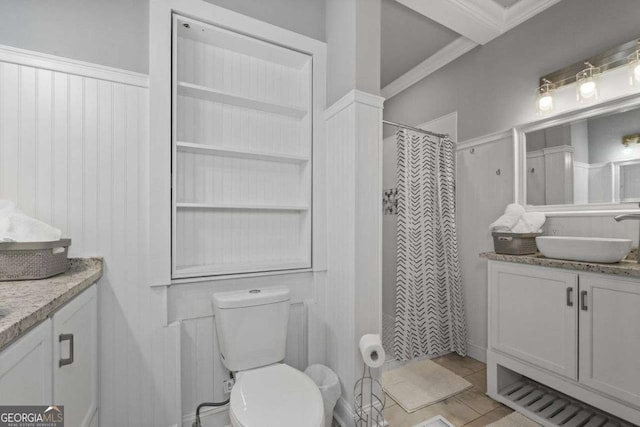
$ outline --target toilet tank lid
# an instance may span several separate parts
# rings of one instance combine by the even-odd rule
[[[227,309],[238,308],[269,304],[287,301],[290,299],[290,290],[287,288],[259,288],[257,289],[217,293],[213,294],[213,304],[216,308],[223,309]]]

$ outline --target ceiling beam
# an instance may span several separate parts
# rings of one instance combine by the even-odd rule
[[[395,0],[400,3],[464,36],[479,44],[485,44],[502,34],[562,0],[521,0],[509,8],[504,8],[493,1],[487,0]]]
[[[467,38],[479,44],[484,44],[501,34],[504,17],[504,9],[492,1],[482,0],[480,6],[474,0],[396,0],[401,4],[445,26]]]
[[[466,53],[477,46],[477,43],[464,37],[460,37],[444,47],[428,58],[398,78],[387,85],[381,90],[381,94],[385,99],[389,99],[404,90]]]

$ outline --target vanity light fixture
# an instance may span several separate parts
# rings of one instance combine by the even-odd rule
[[[589,62],[585,62],[586,68],[576,74],[577,90],[577,98],[579,102],[586,102],[594,100],[598,98],[598,79],[601,73],[600,68],[594,66]]]
[[[554,102],[553,93],[555,90],[555,85],[548,80],[543,78],[543,84],[539,87],[537,91],[536,104],[539,116],[550,112],[554,110]]]
[[[640,143],[640,133],[636,133],[638,134],[625,135],[622,139],[622,144],[626,147],[633,143]]]
[[[630,82],[631,85],[640,84],[640,48],[632,54],[628,56],[628,62]]]
[[[581,103],[597,100],[600,96],[599,77],[606,72],[626,65],[629,70],[629,77],[631,84],[640,84],[640,39],[634,39],[594,56],[541,77],[536,92],[536,108],[539,115],[551,112],[555,107],[555,101],[552,93],[565,86],[575,83],[576,87],[577,100]]]

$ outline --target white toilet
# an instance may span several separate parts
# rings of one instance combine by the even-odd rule
[[[218,293],[213,295],[215,322],[222,360],[227,369],[235,373],[236,381],[230,397],[230,416],[233,427],[324,427],[323,402],[319,389],[313,381],[303,373],[281,362],[285,358],[285,353],[290,297],[290,289],[282,288]]]

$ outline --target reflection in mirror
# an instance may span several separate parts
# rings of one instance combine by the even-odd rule
[[[640,201],[640,128],[640,107],[629,110],[595,117],[526,133],[526,184],[528,205],[548,205],[635,202]]]

